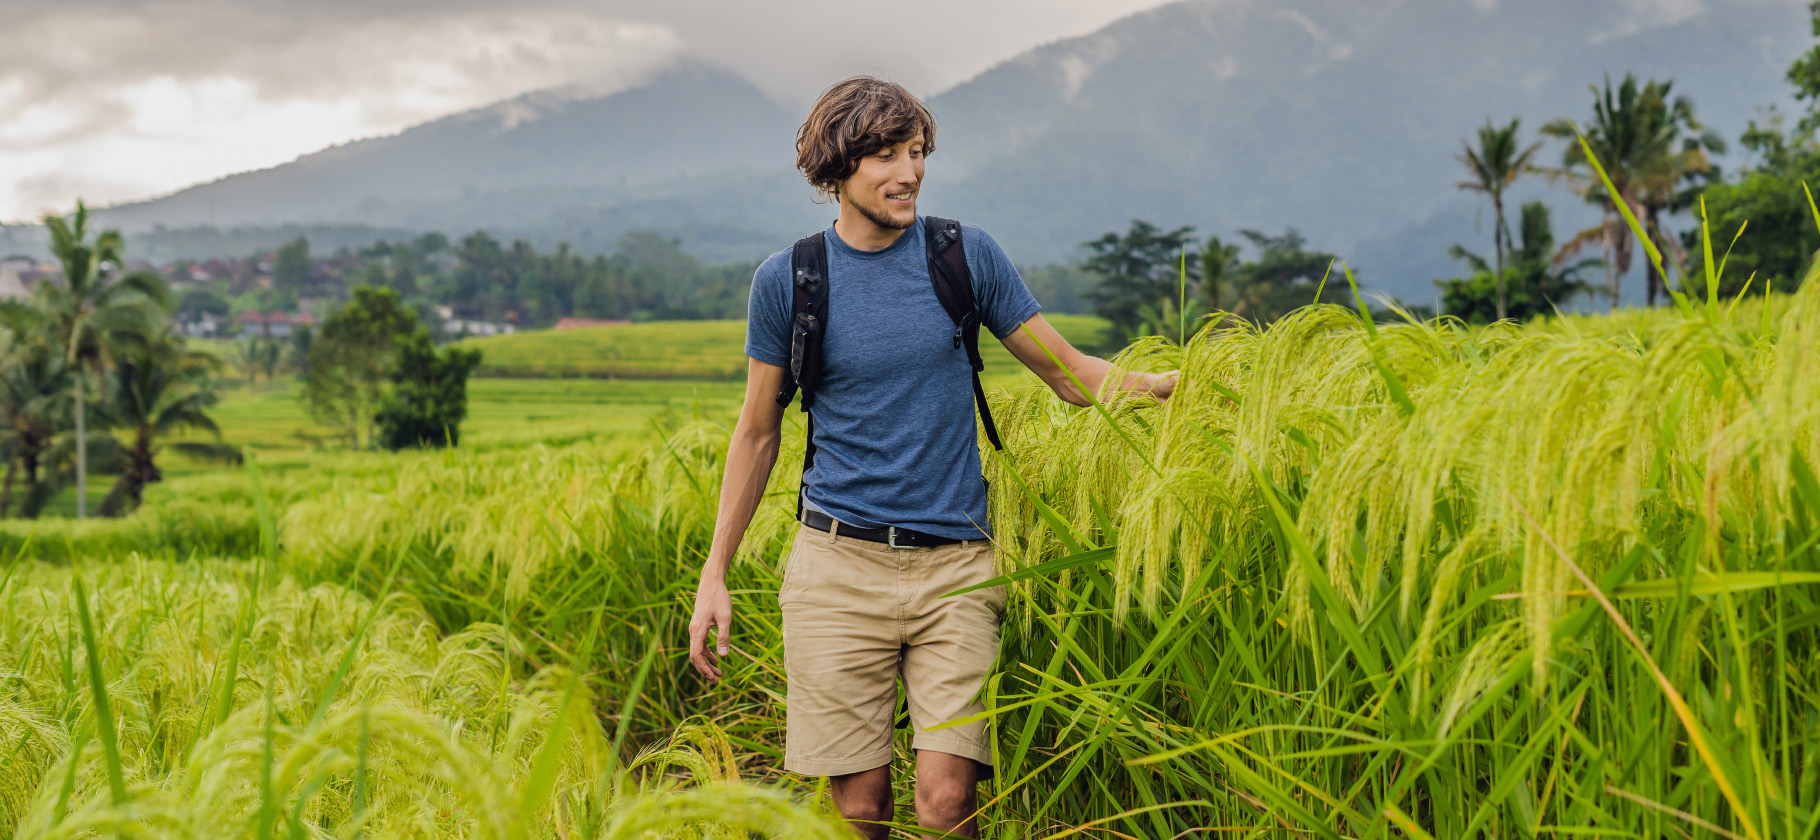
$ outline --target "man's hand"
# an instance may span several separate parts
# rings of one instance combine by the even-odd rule
[[[1180,376],[1179,369],[1156,374],[1144,374],[1142,380],[1137,386],[1130,389],[1135,392],[1146,393],[1160,402],[1168,400],[1172,395],[1178,383]]]
[[[698,587],[692,619],[689,626],[690,638],[690,659],[697,670],[713,684],[718,682],[722,676],[719,661],[730,653],[730,643],[732,610],[730,596],[723,579],[704,575]],[[714,650],[708,649],[711,628],[719,632]]]

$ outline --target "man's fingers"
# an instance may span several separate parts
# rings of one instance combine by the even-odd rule
[[[718,632],[718,639],[717,652],[719,656],[724,657],[730,653],[731,621],[731,615],[725,613],[716,616],[715,621]]]

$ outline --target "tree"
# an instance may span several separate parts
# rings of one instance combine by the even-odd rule
[[[1185,226],[1166,232],[1145,221],[1133,220],[1130,230],[1123,237],[1114,231],[1082,244],[1093,254],[1083,262],[1083,268],[1100,276],[1100,285],[1087,295],[1098,304],[1095,311],[1111,323],[1111,339],[1122,345],[1143,332],[1144,307],[1158,310],[1177,305],[1184,276],[1198,273],[1200,250],[1187,251],[1193,227]]]
[[[466,382],[471,371],[481,360],[481,351],[454,347],[439,352],[432,342],[427,329],[419,326],[399,347],[398,367],[393,376],[394,389],[376,415],[381,446],[391,450],[415,447],[453,446],[459,442],[459,426],[466,413]]]
[[[228,301],[209,289],[193,288],[185,291],[180,295],[175,315],[178,321],[191,322],[199,320],[206,315],[225,320],[230,314],[231,306]]]
[[[1815,45],[1793,63],[1785,76],[1794,87],[1796,99],[1808,104],[1810,111],[1799,121],[1799,130],[1806,135],[1820,128],[1820,45]],[[1820,0],[1810,3],[1809,9],[1811,34],[1820,38]]]
[[[1581,126],[1568,119],[1553,120],[1541,132],[1568,141],[1558,175],[1574,178],[1582,195],[1605,211],[1601,224],[1580,232],[1563,246],[1556,259],[1567,260],[1596,238],[1601,244],[1612,308],[1619,306],[1621,277],[1629,270],[1633,244],[1628,226],[1617,211],[1620,201],[1639,219],[1659,219],[1660,210],[1674,206],[1680,193],[1675,190],[1684,179],[1708,176],[1713,170],[1704,152],[1724,146],[1714,134],[1697,134],[1703,127],[1694,117],[1692,104],[1685,96],[1669,101],[1673,82],[1651,81],[1641,85],[1628,73],[1615,91],[1608,77],[1602,90],[1594,87],[1594,120]],[[1616,194],[1612,196],[1592,170],[1578,138],[1583,136],[1606,173]],[[1651,266],[1649,284],[1652,305],[1662,281]],[[1646,233],[1663,244],[1672,243],[1659,228],[1646,227]],[[1647,200],[1658,207],[1654,212],[1644,205]]]
[[[1510,240],[1509,228],[1505,216],[1503,200],[1505,190],[1521,175],[1532,170],[1532,159],[1542,145],[1538,142],[1519,149],[1518,133],[1519,120],[1514,117],[1507,126],[1499,127],[1489,122],[1478,130],[1478,148],[1465,144],[1458,159],[1468,170],[1471,179],[1458,183],[1460,189],[1484,193],[1490,198],[1494,211],[1494,275],[1496,279],[1496,311],[1499,321],[1506,317],[1507,307],[1504,266],[1506,245]]]
[[[1807,108],[1792,132],[1784,130],[1782,113],[1771,107],[1761,123],[1751,120],[1739,143],[1755,156],[1737,181],[1711,184],[1701,194],[1715,244],[1730,242],[1748,220],[1748,232],[1725,261],[1726,273],[1719,278],[1719,295],[1736,295],[1746,291],[1791,290],[1803,281],[1820,245],[1808,201],[1806,185],[1820,186],[1820,144],[1814,133],[1820,126],[1820,44],[1792,64],[1786,76]],[[1688,276],[1704,293],[1705,265],[1699,229],[1685,231],[1682,243],[1690,253]],[[1809,7],[1811,32],[1820,37],[1820,2]]]
[[[5,349],[0,352],[0,456],[6,459],[6,472],[0,487],[0,518],[11,514],[21,471],[26,492],[18,511],[23,517],[34,517],[56,488],[57,482],[42,480],[41,467],[63,420],[69,415],[70,378],[66,356],[43,328],[41,314],[29,306],[6,307]]]
[[[84,380],[87,371],[105,369],[119,335],[149,334],[166,315],[168,293],[158,276],[143,272],[123,273],[124,240],[116,230],[100,233],[92,242],[88,239],[86,207],[79,202],[76,212],[68,219],[47,214],[44,220],[50,234],[52,251],[62,266],[64,281],[40,284],[37,303],[47,316],[51,331],[71,362],[74,399],[77,505],[77,518],[86,516],[87,437]]]
[[[352,299],[329,316],[310,348],[302,395],[312,415],[321,423],[342,428],[352,449],[361,447],[361,429],[365,429],[367,444],[374,443],[373,417],[397,362],[398,345],[416,329],[416,314],[403,306],[396,290],[361,286],[354,288]]]
[[[1551,311],[1561,303],[1591,288],[1580,279],[1580,272],[1597,267],[1597,260],[1588,259],[1565,267],[1554,264],[1555,244],[1548,206],[1540,202],[1529,202],[1521,208],[1520,232],[1508,265],[1503,266],[1504,283],[1493,278],[1494,268],[1484,258],[1455,244],[1449,254],[1466,263],[1472,271],[1468,277],[1438,281],[1446,312],[1472,323],[1484,323],[1511,318],[1522,320]],[[1506,311],[1500,313],[1497,304],[1500,289],[1508,292]]]
[[[115,517],[139,507],[145,486],[162,480],[162,473],[155,461],[159,440],[181,429],[201,430],[219,438],[219,428],[205,412],[218,398],[206,385],[206,377],[220,364],[213,356],[190,349],[167,329],[130,345],[106,378],[108,398],[103,416],[111,428],[126,432],[131,442],[124,447],[111,437],[113,451],[102,453],[119,476],[97,512]],[[239,449],[216,441],[177,441],[168,446],[187,455],[231,463],[242,460]]]
[[[286,243],[278,248],[274,257],[273,286],[274,290],[288,292],[293,295],[308,285],[311,272],[311,261],[308,241],[304,238],[299,237]]]
[[[1343,277],[1337,281],[1328,275],[1338,258],[1332,254],[1307,250],[1305,239],[1297,230],[1289,227],[1282,236],[1270,236],[1254,230],[1239,231],[1260,251],[1258,260],[1240,264],[1232,274],[1232,313],[1260,324],[1268,324],[1300,306],[1318,302],[1347,304],[1351,302]]]
[[[1210,236],[1204,244],[1199,257],[1202,283],[1201,293],[1206,307],[1211,311],[1224,311],[1227,305],[1226,299],[1232,273],[1237,269],[1240,247],[1237,243],[1226,244],[1217,236]]]
[[[237,344],[233,361],[247,376],[249,388],[254,387],[260,374],[264,374],[269,386],[275,379],[275,375],[281,356],[281,345],[274,339],[255,336],[241,339]]]

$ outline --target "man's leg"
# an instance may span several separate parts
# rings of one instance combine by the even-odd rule
[[[980,777],[981,765],[972,759],[934,750],[917,750],[915,777],[915,801],[918,826],[971,838],[978,836],[976,790]]]
[[[831,794],[835,805],[841,814],[860,835],[871,840],[886,840],[890,830],[877,822],[891,821],[894,816],[894,804],[891,783],[891,767],[887,765],[866,771],[829,777]]]

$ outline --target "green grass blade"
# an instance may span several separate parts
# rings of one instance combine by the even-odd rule
[[[77,574],[72,576],[73,589],[87,658],[87,673],[95,709],[96,729],[102,743],[112,801],[117,806],[124,806],[128,801],[113,714],[109,700],[102,661],[82,576]]]

